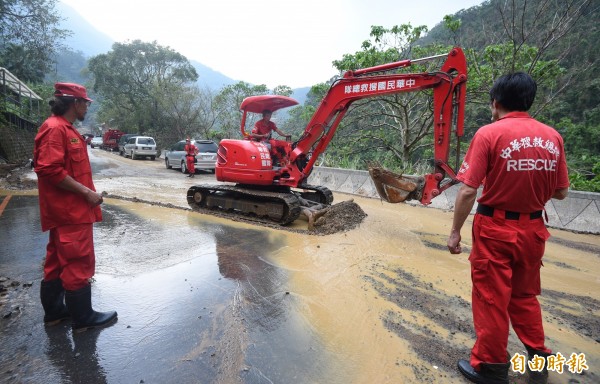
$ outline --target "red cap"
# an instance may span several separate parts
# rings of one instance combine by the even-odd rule
[[[54,96],[59,97],[70,97],[79,99],[83,99],[87,101],[93,101],[87,95],[86,88],[78,84],[72,83],[55,83],[55,91]]]

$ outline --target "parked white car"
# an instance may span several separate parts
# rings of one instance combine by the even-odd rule
[[[137,136],[135,137],[131,137],[124,146],[124,153],[125,157],[129,157],[134,160],[140,157],[149,157],[153,160],[155,160],[157,153],[156,148],[156,144],[155,140],[151,137],[143,136]]]
[[[90,144],[91,148],[101,147],[103,143],[103,141],[102,137],[98,136],[91,138]]]
[[[199,152],[196,156],[197,161],[195,165],[195,170],[206,170],[214,173],[217,157],[218,146],[214,141],[208,140],[191,140],[191,143],[195,145],[198,148]],[[170,149],[165,152],[165,165],[167,169],[176,168],[180,168],[182,173],[188,173],[186,162],[184,147],[187,141],[183,140],[174,144]]]

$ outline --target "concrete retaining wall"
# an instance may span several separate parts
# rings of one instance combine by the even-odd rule
[[[32,157],[33,153],[34,140],[37,130],[21,128],[7,123],[0,123],[0,156],[4,157],[9,163],[23,163]]]
[[[596,234],[600,234],[600,193],[570,191],[568,197],[563,201],[551,199],[545,207],[548,217],[548,226],[580,232]],[[315,167],[308,180],[309,184],[326,186],[333,191],[379,199],[379,196],[367,171],[362,171],[321,167]],[[453,209],[459,185],[450,188],[434,199],[429,207],[433,208],[449,210]],[[420,204],[416,202],[406,202],[410,204]]]

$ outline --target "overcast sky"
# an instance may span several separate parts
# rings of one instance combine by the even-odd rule
[[[426,25],[431,29],[446,15],[481,4],[483,0],[244,0],[169,0],[159,2],[150,0],[60,0],[73,8],[94,27],[118,42],[139,39],[171,47],[191,60],[195,60],[235,80],[241,80],[254,84],[265,84],[271,89],[278,85],[287,85],[293,88],[309,86],[329,80],[336,72],[331,63],[346,54],[360,50],[362,42],[368,39],[372,24],[388,28],[409,22],[412,26]]]

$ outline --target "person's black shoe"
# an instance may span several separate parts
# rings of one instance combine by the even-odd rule
[[[541,351],[525,346],[528,352],[528,361],[532,361],[536,355],[545,359],[543,370],[539,371],[532,371],[527,363],[528,379],[527,384],[547,384],[548,378],[547,359],[551,354]]]
[[[45,312],[44,317],[44,323],[49,326],[57,324],[62,321],[71,318],[70,314],[64,302],[65,292],[60,279],[54,279],[56,280],[46,281],[42,280],[40,287],[40,299]]]
[[[101,312],[97,312],[92,309],[91,298],[91,286],[89,285],[74,291],[66,291],[65,297],[66,305],[71,315],[73,321],[72,324],[73,331],[77,332],[81,332],[91,328],[103,327],[107,326],[117,319],[117,311]]]
[[[508,373],[510,363],[481,363],[479,373],[471,366],[469,361],[465,360],[458,360],[458,369],[466,378],[472,382],[480,384],[509,384]]]

